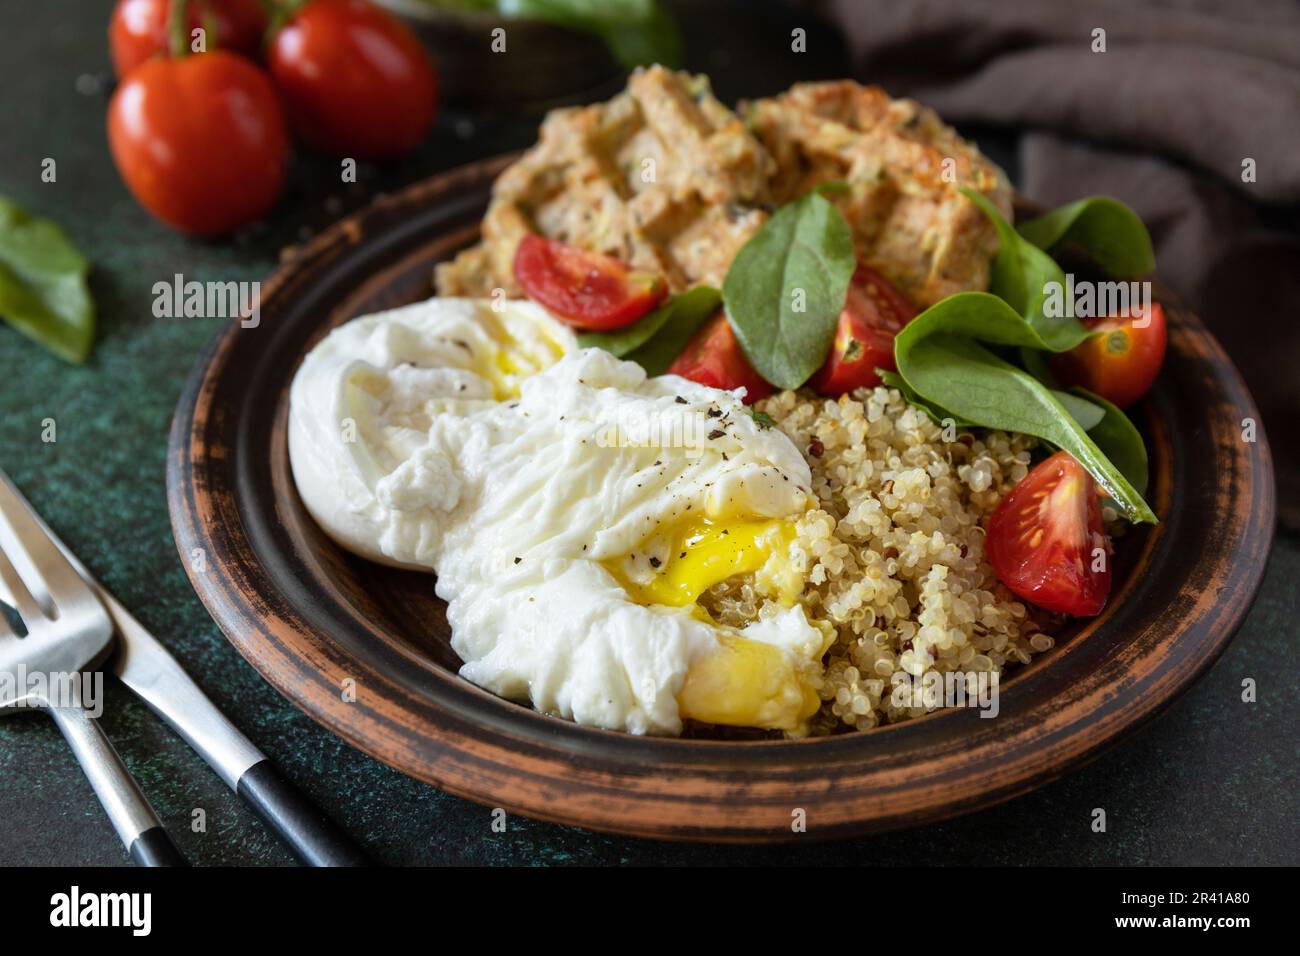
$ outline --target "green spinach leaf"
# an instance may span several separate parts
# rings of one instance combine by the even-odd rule
[[[717,289],[700,285],[675,296],[633,324],[611,332],[585,332],[577,334],[577,345],[582,348],[598,347],[621,358],[639,348],[661,331],[670,321],[675,324],[691,324],[691,332],[720,307],[721,295]]]
[[[925,412],[936,424],[943,425],[950,420],[955,428],[971,428],[975,423],[964,420],[945,409],[927,400],[918,394],[898,372],[884,369],[875,369],[886,387],[898,390],[907,403]]]
[[[1149,466],[1147,453],[1142,437],[1132,422],[1122,410],[1105,399],[1077,386],[1071,391],[1103,412],[1103,416],[1098,423],[1088,429],[1090,436],[1098,447],[1124,476],[1139,494],[1145,495],[1149,479]]]
[[[853,187],[848,181],[840,180],[830,180],[818,184],[814,189],[818,193],[827,197],[835,195],[851,195]]]
[[[1018,351],[1021,364],[1028,372],[1049,388],[1054,388],[1059,384],[1051,370],[1048,353],[1038,349],[1029,347],[1021,347]]]
[[[974,337],[998,345],[1013,347],[1026,347],[1050,352],[1057,351],[1028,320],[1015,312],[1005,300],[993,294],[980,292],[963,292],[949,296],[925,310],[900,331],[894,342],[909,334],[916,336],[942,332]]]
[[[1106,412],[1102,407],[1084,397],[1067,392],[1049,389],[1050,393],[1084,431],[1090,432],[1105,419]]]
[[[1108,275],[1130,278],[1151,272],[1156,267],[1150,236],[1142,220],[1129,207],[1110,197],[1094,196],[1068,204],[1020,226],[1019,233],[1039,249],[1048,250],[1068,242],[1080,245]]]
[[[895,371],[876,369],[885,386],[899,390],[908,403],[924,411],[937,423],[941,425],[951,421],[956,428],[967,428],[975,426],[975,422],[965,420],[953,413],[924,399]],[[1106,412],[1100,405],[1079,396],[1049,388],[1051,393],[1076,422],[1086,431],[1090,431],[1105,419]]]
[[[1025,318],[1043,341],[1042,347],[1052,351],[1065,351],[1076,346],[1091,335],[1072,315],[1049,316],[1045,308],[1050,285],[1054,284],[1063,296],[1066,279],[1064,272],[1048,254],[1023,238],[984,196],[963,188],[962,193],[977,205],[994,226],[999,240],[999,249],[991,268],[990,292],[1004,300],[1017,313]]]
[[[722,291],[727,312],[745,356],[762,377],[780,389],[797,389],[821,366],[829,351],[856,262],[851,232],[841,213],[816,190],[778,211],[740,250],[729,269]]]
[[[69,362],[80,363],[88,356],[94,338],[94,305],[86,283],[89,265],[57,224],[49,220],[31,217],[14,203],[0,195],[0,315],[13,327]]]
[[[664,374],[683,350],[695,332],[717,312],[721,303],[721,293],[710,287],[697,287],[678,296],[669,304],[670,309],[659,329],[643,344],[622,356],[641,365],[650,376]]]
[[[959,293],[932,306],[906,326],[895,338],[895,359],[902,378],[923,400],[977,425],[1033,435],[1069,452],[1085,467],[1132,521],[1155,523],[1155,515],[1122,472],[1092,440],[1054,393],[1030,374],[993,354],[979,342],[1008,346],[1046,347],[1037,331],[998,297],[984,293]]]

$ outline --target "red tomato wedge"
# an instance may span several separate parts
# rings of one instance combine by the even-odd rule
[[[530,234],[520,241],[514,260],[515,277],[526,294],[561,320],[578,329],[594,331],[608,331],[631,324],[661,303],[667,294],[666,284],[660,276],[635,272],[616,259]]]
[[[1078,616],[1097,615],[1105,605],[1111,587],[1110,544],[1104,530],[1096,486],[1090,474],[1071,456],[1062,450],[1039,464],[1009,492],[989,519],[985,550],[1000,581],[1019,597],[1048,610]]]
[[[1084,320],[1083,324],[1091,330],[1106,333],[1089,339],[1070,351],[1053,357],[1050,367],[1054,376],[1066,386],[1081,386],[1122,408],[1128,407],[1143,397],[1152,386],[1163,363],[1167,338],[1165,315],[1159,303],[1153,303],[1148,311],[1096,320]]]
[[[743,353],[725,312],[720,311],[690,338],[682,353],[668,369],[668,374],[674,374],[711,387],[728,390],[744,387],[746,391],[743,401],[748,405],[772,393],[773,387],[752,368]]]
[[[831,351],[823,366],[810,379],[809,386],[819,394],[837,396],[861,387],[873,387],[881,383],[877,368],[895,370],[894,337],[918,312],[896,287],[875,270],[859,265],[850,284],[844,308],[840,315]]]

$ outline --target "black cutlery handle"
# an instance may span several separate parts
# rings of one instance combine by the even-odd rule
[[[129,850],[130,857],[137,865],[151,867],[176,867],[189,865],[174,844],[165,830],[161,826],[142,831],[132,843]]]
[[[283,839],[303,864],[315,867],[369,866],[370,862],[359,846],[343,831],[318,809],[266,759],[255,764],[243,773],[238,782],[237,792],[267,825]]]

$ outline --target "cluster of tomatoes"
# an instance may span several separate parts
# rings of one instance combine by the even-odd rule
[[[988,520],[986,551],[999,579],[1017,595],[1048,610],[1071,615],[1095,615],[1104,607],[1110,590],[1109,544],[1104,528],[1097,485],[1087,471],[1067,452],[1058,452],[1042,462],[1008,494]],[[586,331],[610,331],[634,323],[663,301],[667,288],[659,277],[636,273],[617,260],[536,236],[521,241],[514,263],[516,277],[526,293],[564,322]],[[880,273],[862,265],[853,276],[829,356],[807,386],[822,395],[836,396],[881,383],[877,369],[895,369],[893,338],[918,313],[909,300]],[[1149,391],[1163,362],[1166,342],[1166,321],[1160,304],[1153,304],[1148,311],[1084,322],[1097,335],[1051,361],[1052,373],[1064,387],[1080,386],[1123,408],[1132,405]],[[695,334],[668,372],[703,384],[727,390],[746,387],[748,403],[769,395],[773,389],[749,364],[724,312],[720,311]]]
[[[425,49],[402,21],[364,0],[119,0],[110,23],[111,53],[119,84],[108,110],[108,140],[117,168],[136,199],[157,218],[184,232],[208,237],[228,233],[263,216],[272,207],[284,184],[291,148],[291,127],[306,143],[335,157],[378,161],[399,156],[420,145],[432,124],[437,108],[437,77]]]

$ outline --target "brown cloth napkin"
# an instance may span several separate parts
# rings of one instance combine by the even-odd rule
[[[1282,523],[1300,529],[1300,211],[1300,3],[1291,0],[815,0],[808,4],[839,24],[849,40],[859,78],[933,106],[950,122],[1020,129],[1021,192],[1050,207],[1090,194],[1111,194],[1138,210],[1153,233],[1160,275],[1202,316],[1239,366],[1259,405],[1277,467]],[[1254,160],[1254,181],[1243,181],[1243,161]],[[1093,52],[1098,28],[1105,31],[1105,52]]]

